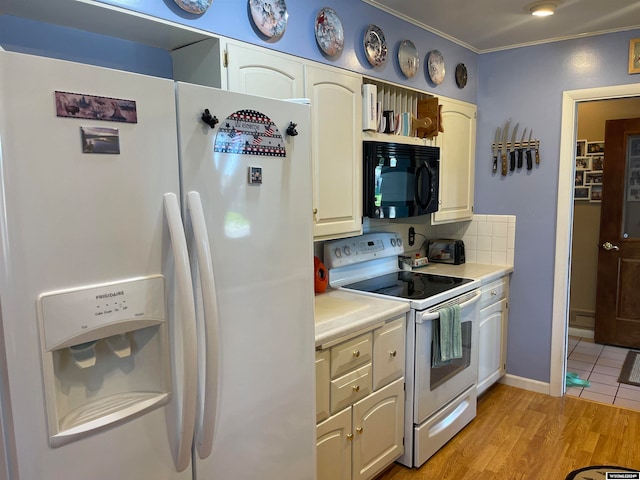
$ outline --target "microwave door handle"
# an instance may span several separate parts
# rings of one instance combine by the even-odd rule
[[[429,171],[424,161],[421,166],[417,169],[416,173],[415,182],[415,192],[416,199],[418,204],[421,209],[425,210],[430,200],[430,190],[429,193],[429,197],[426,202],[423,202],[421,196],[421,183],[420,181],[423,170],[426,170],[429,175]]]
[[[431,203],[432,199],[432,191],[431,186],[433,183],[433,173],[426,163],[425,162],[424,167],[428,175],[427,190],[427,194],[428,196],[423,208],[426,209],[429,204]]]

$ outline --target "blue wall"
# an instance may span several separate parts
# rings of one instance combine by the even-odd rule
[[[327,1],[319,0],[286,0],[290,15],[285,35],[278,42],[268,42],[253,28],[245,0],[214,0],[209,10],[199,17],[182,11],[170,0],[104,0],[103,2],[141,12],[152,16],[303,57],[422,90],[478,104],[476,187],[476,213],[516,214],[517,220],[515,269],[511,290],[508,350],[508,373],[545,382],[549,381],[558,174],[562,91],[639,82],[640,76],[627,75],[628,40],[640,36],[640,30],[585,38],[479,55],[451,42],[393,17],[358,0]],[[116,39],[0,15],[0,44],[11,49],[167,77],[171,75],[171,61],[168,52]],[[496,126],[502,126],[508,118],[534,130],[535,137],[541,141],[541,164],[530,171],[519,171],[506,177],[491,174],[491,147]],[[443,83],[436,87],[427,81],[424,69],[412,79],[406,79],[399,70],[396,59],[398,45],[405,38],[416,43],[423,67],[427,51],[438,49],[445,55],[448,73]],[[345,49],[339,58],[325,58],[316,44],[313,29],[316,12],[325,5],[334,8],[342,19],[345,31]],[[373,69],[363,56],[362,35],[370,22],[383,28],[391,50],[385,66]],[[469,85],[461,91],[455,84],[453,70],[458,62],[466,63],[469,73]]]
[[[167,78],[172,78],[172,64],[170,54],[164,50],[124,40],[62,27],[10,16],[2,15],[0,19],[0,45],[6,50],[61,59]]]
[[[474,103],[477,99],[477,54],[465,48],[397,18],[358,0],[287,0],[288,20],[285,34],[276,42],[269,41],[253,26],[247,0],[214,0],[208,10],[202,15],[189,14],[178,7],[173,0],[103,0],[102,3],[114,5],[180,24],[306,58],[418,89]],[[332,7],[341,19],[345,34],[345,45],[342,54],[337,57],[325,57],[315,41],[314,28],[316,14],[323,7]],[[365,30],[371,22],[377,24],[384,33],[389,49],[388,59],[382,67],[372,68],[366,59],[362,44]],[[405,78],[398,67],[397,56],[398,47],[403,39],[410,39],[416,45],[421,61],[421,71],[411,79]],[[445,57],[447,74],[443,83],[437,86],[430,83],[424,69],[426,55],[433,49],[439,49]],[[454,75],[455,66],[459,63],[464,63],[468,70],[468,84],[463,90],[456,86]]]
[[[517,218],[515,264],[511,285],[508,346],[508,373],[542,381],[549,381],[557,200],[559,161],[572,162],[573,158],[559,159],[562,91],[634,83],[640,82],[640,75],[627,75],[629,40],[640,36],[640,31],[636,30],[484,54],[479,57],[479,77],[475,204],[477,213],[515,214]],[[520,121],[520,133],[525,126],[533,129],[535,138],[541,141],[541,163],[530,171],[517,171],[505,177],[491,173],[491,148],[496,126],[502,126],[509,117],[513,124]]]

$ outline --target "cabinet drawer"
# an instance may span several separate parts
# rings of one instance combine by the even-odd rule
[[[404,375],[405,359],[405,316],[389,322],[385,326],[375,330],[373,340],[373,387],[374,391],[380,388],[394,380]]]
[[[315,369],[316,377],[316,422],[321,422],[329,417],[330,401],[330,367],[329,369],[330,357],[329,350],[324,350],[320,351],[316,351]]]
[[[360,366],[371,362],[372,356],[372,333],[367,333],[335,346],[331,348],[331,379],[336,378],[353,369]]]
[[[508,292],[508,278],[509,277],[505,276],[493,282],[486,285],[482,286],[481,291],[480,305],[478,306],[481,308],[490,304],[498,301],[507,296]]]
[[[350,405],[354,402],[368,395],[372,389],[372,369],[370,363],[362,367],[335,380],[331,381],[331,412],[332,414]]]

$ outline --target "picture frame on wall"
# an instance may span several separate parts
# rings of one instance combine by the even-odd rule
[[[589,196],[589,201],[598,203],[601,202],[602,198],[602,185],[594,185],[590,187]]]
[[[603,181],[603,174],[604,173],[600,172],[587,171],[586,173],[585,171],[585,177],[584,179],[585,185],[602,185]]]
[[[629,50],[629,57],[628,74],[635,74],[640,73],[640,38],[630,39]]]
[[[585,157],[576,157],[576,170],[590,170],[591,168],[591,158],[589,157],[583,156]]]
[[[589,200],[590,194],[590,188],[588,187],[576,187],[574,190],[574,200],[578,201],[582,201]]]
[[[580,187],[584,186],[584,182],[585,170],[576,170],[575,181],[575,187]]]
[[[586,154],[589,155],[603,155],[605,151],[605,142],[603,141],[593,141],[591,142],[587,142],[587,150]]]
[[[591,170],[594,171],[603,171],[604,161],[604,156],[593,156],[591,159]]]
[[[576,151],[576,157],[581,157],[586,155],[586,145],[587,141],[588,140],[585,139],[581,140],[577,140]]]

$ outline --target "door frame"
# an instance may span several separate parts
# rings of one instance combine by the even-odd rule
[[[571,250],[573,223],[574,162],[577,120],[577,102],[640,96],[640,83],[615,86],[563,91],[561,125],[556,226],[556,251],[554,273],[553,310],[551,339],[550,392],[551,396],[562,396],[565,391],[566,358],[568,331],[571,258]]]

